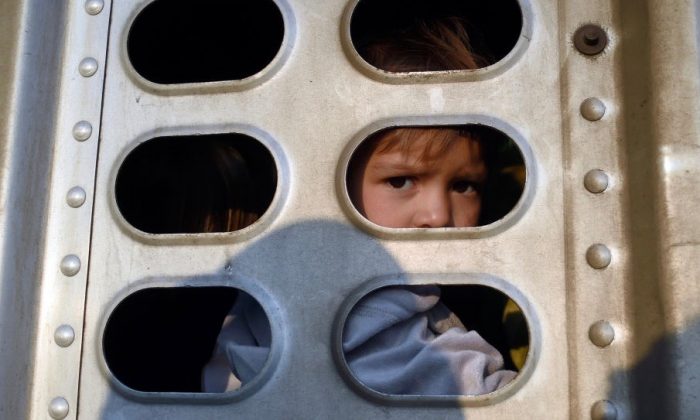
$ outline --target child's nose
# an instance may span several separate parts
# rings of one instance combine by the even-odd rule
[[[449,198],[444,194],[437,191],[432,193],[427,193],[422,197],[418,197],[417,204],[417,208],[414,214],[413,226],[421,228],[432,228],[447,227],[451,226],[452,215],[451,212],[451,204]]]

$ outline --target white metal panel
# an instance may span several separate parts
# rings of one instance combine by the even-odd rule
[[[556,6],[525,4],[528,23],[534,22],[532,39],[522,39],[522,53],[509,70],[489,77],[488,70],[480,70],[484,80],[456,82],[454,74],[419,83],[389,84],[368,77],[343,50],[345,2],[279,2],[288,26],[283,49],[292,49],[282,66],[269,68],[264,83],[234,92],[212,94],[212,86],[150,89],[125,61],[124,41],[129,22],[142,3],[123,1],[113,7],[97,190],[94,228],[88,301],[81,389],[81,413],[87,417],[128,417],[136,415],[222,418],[232,416],[273,418],[283,416],[292,418],[436,416],[483,418],[517,418],[525,411],[560,418],[568,418],[568,404],[548,405],[548,400],[568,400],[565,254],[561,242],[565,235],[559,68],[552,61],[559,49]],[[515,384],[516,394],[496,404],[459,409],[418,401],[391,407],[360,396],[344,382],[332,358],[333,318],[352,291],[376,277],[399,272],[460,274],[459,279],[443,280],[440,274],[433,281],[466,281],[471,273],[487,273],[505,280],[528,300],[540,322],[536,327],[542,340],[533,344],[540,356],[530,378]],[[382,240],[357,230],[351,223],[347,201],[339,201],[336,186],[347,147],[361,131],[380,122],[401,120],[419,123],[470,122],[470,115],[501,121],[514,129],[532,150],[533,200],[518,222],[501,232],[469,240],[469,233],[420,235],[412,240]],[[252,396],[181,395],[173,406],[173,396],[115,392],[100,352],[100,335],[110,306],[131,287],[147,278],[174,279],[206,273],[223,273],[217,284],[241,284],[225,276],[228,263],[233,273],[259,285],[267,296],[260,299],[265,308],[279,307],[278,348],[283,349],[271,377]],[[136,143],[152,136],[237,131],[251,126],[268,134],[281,169],[280,189],[281,212],[272,211],[258,236],[223,234],[200,240],[188,234],[161,239],[135,234],[120,221],[111,191],[120,157]],[[452,399],[452,404],[473,405],[468,398]],[[289,176],[284,172],[284,161],[289,163]],[[480,398],[479,406],[494,397]]]
[[[4,290],[15,286],[14,302],[5,306],[19,311],[14,336],[3,334],[5,343],[25,343],[24,353],[2,362],[24,369],[24,378],[5,377],[4,382],[22,389],[25,381],[30,385],[23,397],[31,404],[25,415],[31,418],[46,418],[50,412],[61,415],[68,409],[67,418],[76,418],[82,331],[89,251],[93,191],[100,119],[109,12],[109,5],[104,5],[100,14],[89,14],[84,1],[46,8],[33,2],[25,2],[18,10],[23,31],[14,61],[20,79],[15,81],[15,109],[7,115],[7,120],[14,122],[13,129],[7,139],[9,177],[5,178],[4,207],[11,218],[3,223],[5,229],[3,266],[7,273],[3,279]],[[87,138],[75,133],[74,126],[81,120],[91,123],[92,135]],[[85,200],[68,199],[68,191],[77,186],[85,191]],[[78,270],[63,263],[68,255],[76,255],[81,263]],[[7,416],[22,412],[17,401],[9,404]],[[88,71],[84,64],[86,57],[98,63],[96,71]],[[23,308],[21,302],[30,302],[33,306]],[[28,265],[36,270],[29,275]]]
[[[244,81],[159,87],[140,78],[127,61],[125,47],[128,25],[147,1],[123,0],[94,14],[87,12],[100,0],[46,5],[28,0],[1,4],[3,28],[0,56],[9,75],[0,84],[2,104],[2,279],[1,360],[3,383],[0,417],[45,418],[57,397],[66,399],[68,418],[175,418],[400,418],[698,418],[698,395],[699,233],[697,226],[699,97],[697,5],[693,0],[602,1],[562,0],[558,2],[522,0],[527,30],[513,54],[494,68],[432,77],[387,77],[358,62],[345,33],[354,1],[277,0],[286,23],[283,50],[266,70]],[[457,284],[482,281],[516,295],[531,316],[532,356],[522,375],[506,389],[480,398],[382,399],[355,389],[337,358],[338,329],[348,305],[387,276],[394,282]],[[492,122],[524,144],[531,193],[511,222],[481,229],[400,233],[371,228],[359,220],[343,189],[345,161],[364,132],[392,123],[445,123]],[[113,380],[102,356],[101,336],[109,311],[130,292],[144,287],[227,285],[250,291],[263,304],[273,324],[272,358],[257,381],[231,395],[137,393]],[[229,234],[153,236],[137,232],[123,221],[114,202],[113,184],[121,159],[140,142],[156,136],[243,131],[269,146],[279,168],[279,188],[270,212],[252,227]],[[611,42],[600,56],[582,56],[572,44],[573,31],[587,22],[602,26]],[[585,259],[588,248],[598,242],[611,250],[611,264],[597,270]],[[594,168],[606,172],[610,183],[604,192],[592,193],[584,187],[584,176]],[[583,119],[579,106],[588,97],[599,98],[607,109],[599,121]],[[596,348],[597,332],[589,330],[599,319],[608,322],[616,335],[611,346]],[[79,121],[89,121],[93,132],[87,140],[77,142],[72,130]],[[80,76],[80,62],[92,56],[99,66],[93,77]],[[67,254],[80,258],[80,269],[72,276],[70,264],[61,264]],[[66,194],[78,185],[86,192],[84,204]],[[73,328],[75,340],[54,333],[61,324]]]

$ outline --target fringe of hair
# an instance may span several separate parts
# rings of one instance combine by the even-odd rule
[[[474,52],[467,32],[465,28],[466,23],[463,19],[456,17],[449,18],[417,20],[414,26],[395,33],[383,39],[373,42],[364,48],[361,54],[371,64],[381,69],[392,72],[431,71],[466,70],[482,68],[491,64],[491,60]]]

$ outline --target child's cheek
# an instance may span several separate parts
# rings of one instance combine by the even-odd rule
[[[365,216],[369,221],[379,225],[383,225],[383,214],[385,213],[386,201],[384,197],[385,193],[384,188],[376,183],[366,183],[363,192],[363,198],[362,202]]]
[[[402,215],[404,211],[400,195],[383,185],[376,185],[363,190],[363,201],[365,213],[365,217],[370,221],[381,226],[394,228],[409,227],[408,222],[404,221]]]
[[[454,221],[455,227],[474,227],[478,225],[481,206],[481,198],[477,195],[472,196],[465,196],[459,197],[453,205],[454,213]]]

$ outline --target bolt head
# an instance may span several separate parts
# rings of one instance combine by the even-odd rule
[[[602,170],[598,169],[593,169],[586,173],[584,180],[584,185],[587,190],[592,193],[596,194],[604,192],[608,188],[609,184],[609,178],[607,174]]]
[[[91,57],[89,57],[82,60],[79,65],[79,73],[84,77],[91,77],[96,73],[98,68],[98,64],[97,60]]]
[[[606,106],[600,99],[596,98],[586,98],[582,103],[580,107],[580,112],[582,116],[586,119],[590,121],[598,121],[605,115],[606,111]]]
[[[66,347],[70,346],[73,342],[75,338],[75,333],[72,327],[68,325],[61,325],[55,330],[54,337],[54,342],[61,347]]]
[[[103,9],[104,5],[104,1],[102,0],[87,0],[85,3],[85,8],[86,12],[90,15],[96,15],[100,13]]]
[[[586,260],[590,266],[596,269],[601,269],[606,268],[610,264],[612,259],[612,255],[610,249],[606,245],[602,244],[594,244],[589,247],[586,253]]]
[[[61,272],[65,275],[70,277],[76,275],[80,270],[81,266],[81,262],[78,256],[70,254],[64,257],[61,262],[60,267]]]
[[[68,192],[66,196],[66,201],[69,206],[73,208],[77,208],[83,205],[86,199],[86,193],[84,189],[80,187],[76,186],[76,187],[71,188]]]
[[[584,41],[587,45],[592,46],[596,45],[599,42],[600,38],[598,31],[590,29],[588,29],[584,31],[583,35]]]
[[[607,347],[614,341],[615,337],[615,333],[614,329],[610,323],[604,320],[600,320],[593,324],[589,329],[589,338],[593,344],[601,348]]]
[[[76,140],[80,141],[84,141],[90,138],[92,132],[92,128],[91,124],[87,121],[80,121],[74,125],[73,130],[73,135]]]
[[[600,400],[593,404],[591,408],[591,420],[616,420],[618,416],[617,408],[613,402],[606,400]]]
[[[56,397],[50,402],[48,411],[51,418],[58,420],[64,419],[68,415],[69,411],[69,405],[66,399],[62,397]]]

